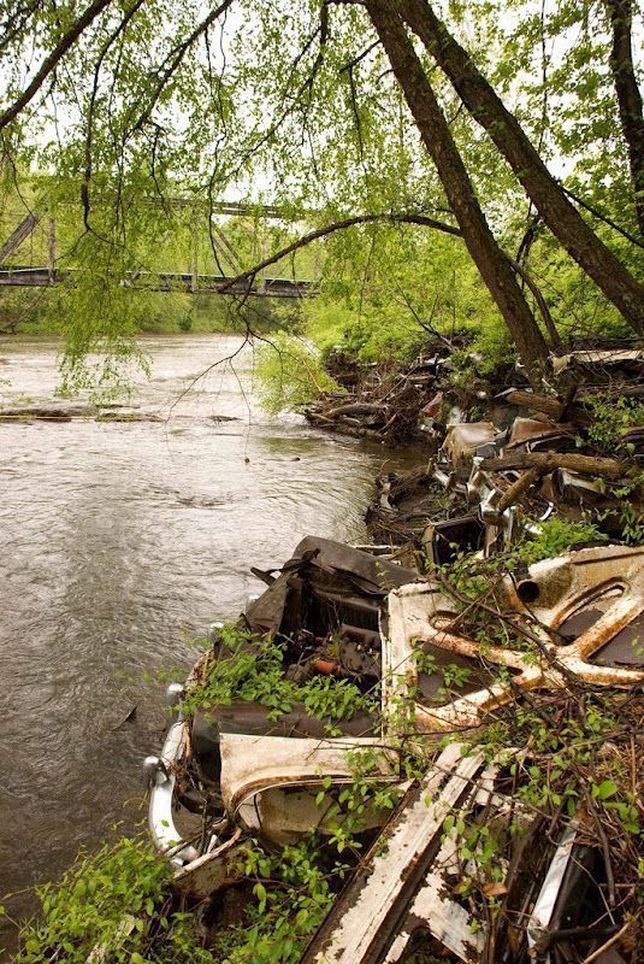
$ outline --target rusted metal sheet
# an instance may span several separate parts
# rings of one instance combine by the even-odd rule
[[[492,422],[461,423],[449,426],[442,450],[450,471],[465,478],[469,475],[472,459],[478,449],[482,446],[490,444],[494,441],[497,431]]]
[[[534,446],[541,448],[540,443],[546,443],[546,447],[555,446],[559,449],[568,442],[572,442],[573,447],[577,429],[573,424],[558,423],[522,417],[517,417],[512,424],[508,441],[505,449],[513,449],[520,446],[528,446],[531,451]]]
[[[316,828],[323,831],[328,829],[327,815],[334,803],[333,790],[353,782],[350,751],[381,746],[380,741],[374,738],[305,739],[265,736],[255,737],[242,734],[222,734],[220,742],[221,752],[221,793],[225,810],[236,822],[274,842],[283,845],[293,842],[300,835]],[[395,754],[376,754],[380,764],[382,777],[374,777],[374,785],[396,779],[392,774]],[[364,828],[381,826],[385,818],[384,812],[375,810],[365,813]],[[324,780],[330,777],[334,786],[318,800]]]
[[[443,565],[452,562],[458,553],[472,551],[477,551],[483,547],[485,532],[485,527],[476,514],[465,516],[436,523],[430,523],[426,528],[421,539],[431,561],[436,565]]]
[[[644,349],[606,349],[604,350],[579,350],[557,357],[553,357],[553,371],[557,375],[573,366],[589,367],[599,369],[608,367],[621,366],[629,364],[636,364],[644,361]]]
[[[544,839],[534,854],[535,834],[540,823],[532,806],[524,805],[507,789],[507,755],[487,762],[454,742],[446,748],[420,784],[411,789],[365,858],[308,947],[303,959],[304,964],[397,964],[424,940],[431,958],[448,956],[470,964],[493,958],[497,930],[482,905],[493,892],[484,887],[478,898],[464,895],[462,884],[477,873],[476,856],[462,845],[457,823],[470,827],[491,827],[508,841],[509,850],[497,856],[497,868],[504,875],[495,882],[499,894],[509,894],[519,885],[521,928],[505,945],[502,960],[522,960],[535,957],[549,964],[565,959],[550,953],[554,937],[565,941],[566,954],[575,948],[575,922],[585,920],[584,899],[600,899],[600,890],[579,889],[579,881],[592,872],[595,850],[583,843],[578,822],[562,820],[553,839]],[[516,875],[516,861],[527,865],[528,888]],[[616,917],[607,910],[608,924],[615,924]],[[444,823],[448,814],[453,820],[449,827]],[[513,911],[507,925],[513,931]],[[513,759],[522,754],[515,749]]]
[[[460,903],[444,898],[445,882],[439,874],[430,872],[410,905],[408,912],[383,960],[383,964],[397,964],[406,957],[410,944],[414,941],[419,930],[427,930],[449,952],[464,961],[481,961],[485,943],[483,930],[473,931],[470,916]],[[440,866],[441,856],[440,850],[435,862]]]
[[[195,898],[206,898],[238,881],[243,875],[235,860],[240,856],[242,845],[242,830],[238,828],[231,837],[210,852],[196,858],[190,863],[176,871],[174,877],[174,886],[179,893]]]
[[[359,626],[377,629],[379,607],[390,589],[414,580],[415,572],[373,554],[330,540],[307,535],[297,546],[292,557],[281,570],[266,592],[248,607],[244,618],[254,631],[275,633],[281,630],[292,634],[294,625],[289,619],[289,599],[298,596],[295,615],[301,622],[302,592],[305,585],[308,598],[317,598],[338,613],[345,607],[351,615],[363,613],[357,617]]]
[[[477,775],[486,767],[481,755],[462,756],[460,746],[455,743],[446,748],[420,784],[410,790],[347,888],[343,891],[326,921],[309,946],[302,959],[302,964],[359,964],[390,959],[386,956],[397,939],[399,927],[414,912],[418,912],[430,931],[435,927],[451,948],[467,961],[480,960],[481,939],[473,934],[462,914],[453,911],[452,901],[440,895],[435,879],[427,877],[440,846],[439,838],[445,817],[471,794]]]
[[[584,681],[598,685],[627,686],[644,681],[644,654],[639,646],[639,628],[644,606],[644,548],[605,546],[576,551],[532,566],[516,590],[509,580],[507,585],[510,601],[517,615],[525,618],[525,630],[539,641],[540,651],[527,653],[506,647],[485,646],[484,652],[475,640],[469,639],[452,627],[457,613],[453,601],[432,583],[407,585],[391,593],[388,602],[388,634],[383,653],[383,710],[407,696],[419,684],[415,649],[422,643],[477,661],[482,657],[487,665],[509,668],[513,673],[512,686],[494,681],[479,690],[467,693],[443,706],[428,706],[416,702],[415,722],[423,732],[437,732],[477,724],[487,711],[510,701],[517,689],[566,686],[566,675],[572,673]],[[562,636],[560,630],[572,616],[588,611],[593,606],[598,616],[573,640]],[[610,660],[611,644],[615,643],[614,660]]]

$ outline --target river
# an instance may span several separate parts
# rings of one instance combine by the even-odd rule
[[[105,423],[92,420],[0,422],[1,526],[0,583],[1,703],[0,728],[0,892],[26,890],[6,906],[16,916],[34,909],[32,884],[59,876],[83,845],[91,849],[110,836],[117,821],[128,832],[145,818],[140,766],[143,756],[158,749],[165,724],[161,673],[177,667],[183,673],[194,661],[193,637],[203,635],[209,621],[237,616],[248,594],[262,588],[249,571],[251,564],[265,569],[283,563],[302,535],[314,533],[345,540],[363,539],[362,515],[375,475],[385,463],[385,450],[316,431],[297,416],[270,418],[260,408],[253,393],[251,355],[247,350],[192,383],[208,366],[235,353],[241,342],[231,336],[187,336],[148,338],[143,343],[152,365],[151,379],[137,378],[133,400],[140,412],[163,416],[160,422]],[[4,405],[51,400],[58,382],[56,342],[7,340],[0,341],[0,400]],[[135,705],[134,719],[122,722]]]

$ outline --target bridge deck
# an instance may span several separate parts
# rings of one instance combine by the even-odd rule
[[[194,275],[190,273],[164,272],[157,273],[141,271],[127,273],[120,282],[121,286],[137,289],[166,292],[184,290],[190,293],[207,293],[223,295],[250,295],[260,297],[295,298],[313,294],[315,290],[315,283],[307,280],[296,281],[286,278],[267,278],[249,287],[247,282],[230,286],[223,290],[228,278],[223,275]],[[55,269],[51,271],[48,267],[14,266],[2,265],[0,269],[0,286],[27,287],[46,287],[72,280],[78,269]]]

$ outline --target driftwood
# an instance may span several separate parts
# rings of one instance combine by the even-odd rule
[[[357,402],[352,402],[329,410],[325,413],[327,418],[331,419],[342,416],[361,414],[379,414],[386,411],[387,406],[381,403]]]
[[[520,390],[512,390],[503,396],[508,403],[522,407],[530,408],[536,411],[547,415],[556,422],[564,420],[584,426],[592,423],[592,417],[584,407],[577,403],[568,404],[557,398],[551,396]]]
[[[102,412],[96,415],[96,420],[104,422],[161,422],[165,420],[158,415],[133,412]]]
[[[504,492],[500,499],[496,508],[498,513],[501,514],[508,508],[516,503],[527,489],[538,480],[543,473],[539,468],[534,468],[526,471]]]
[[[614,459],[566,453],[550,452],[542,453],[518,453],[484,459],[481,468],[494,471],[503,471],[513,469],[521,469],[526,470],[535,469],[544,474],[560,469],[587,475],[600,476],[612,479],[616,479],[625,476],[627,467],[624,463]]]
[[[122,406],[110,406],[108,410],[101,406],[95,406],[80,404],[72,405],[32,405],[21,407],[7,408],[0,410],[0,421],[23,421],[38,420],[66,422],[79,418],[92,418],[98,421],[113,422],[163,422],[163,418],[155,414],[132,411],[121,411]]]
[[[62,405],[58,406],[52,405],[30,405],[21,407],[9,408],[0,410],[0,420],[28,420],[32,419],[41,420],[69,421],[73,418],[84,417],[92,417],[95,413],[95,409],[85,405]]]

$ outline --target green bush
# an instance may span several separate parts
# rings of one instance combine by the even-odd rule
[[[154,854],[148,841],[124,838],[113,846],[107,844],[95,855],[82,855],[57,884],[48,883],[36,889],[41,905],[41,915],[23,926],[20,933],[20,950],[14,959],[17,964],[41,964],[55,959],[70,964],[85,964],[91,952],[100,948],[103,960],[141,964],[148,960],[180,964],[212,964],[213,957],[200,946],[190,930],[189,915],[173,913],[168,887],[173,870],[168,862]]]
[[[317,397],[321,392],[338,391],[339,387],[324,369],[318,353],[304,341],[282,333],[278,333],[261,344],[256,353],[255,368],[259,398],[264,408],[271,413],[287,410],[297,410]]]
[[[529,565],[545,559],[557,556],[588,543],[606,540],[606,536],[592,523],[571,521],[554,516],[544,522],[539,524],[540,532],[536,538],[525,542],[519,547],[519,556],[525,563]]]

